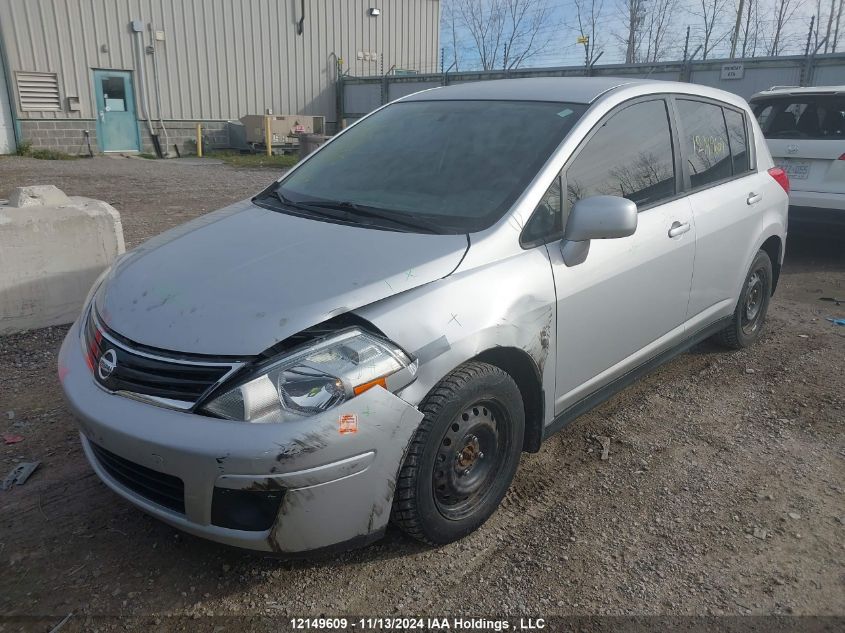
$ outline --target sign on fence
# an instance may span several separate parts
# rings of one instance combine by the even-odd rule
[[[721,80],[738,80],[744,78],[744,65],[741,63],[730,63],[721,65]]]

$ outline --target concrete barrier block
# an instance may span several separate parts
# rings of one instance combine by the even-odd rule
[[[107,203],[83,197],[69,197],[53,186],[19,187],[6,203],[0,200],[0,335],[54,325],[70,323],[78,316],[85,298],[95,280],[125,249],[120,214]]]
[[[14,208],[19,208],[37,206],[66,206],[70,204],[70,199],[63,191],[52,185],[40,185],[38,186],[18,187],[12,194],[8,202],[8,206]]]

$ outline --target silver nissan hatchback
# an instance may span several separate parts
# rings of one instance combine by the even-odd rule
[[[141,509],[182,530],[227,544],[266,551],[297,552],[365,544],[381,536],[391,520],[413,537],[438,545],[472,533],[496,510],[514,476],[522,451],[539,451],[543,440],[644,373],[711,335],[730,348],[742,348],[759,339],[785,251],[788,179],[773,161],[747,102],[726,92],[690,84],[599,78],[550,78],[492,81],[433,89],[399,99],[356,122],[252,199],[224,208],[152,239],[119,259],[98,281],[60,350],[59,373],[68,402],[79,421],[84,452],[105,484]]]

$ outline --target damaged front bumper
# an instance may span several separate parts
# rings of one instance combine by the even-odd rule
[[[163,408],[106,392],[95,383],[81,352],[77,322],[68,333],[59,355],[59,373],[67,402],[79,421],[84,452],[98,476],[113,490],[148,513],[184,531],[222,543],[250,549],[293,553],[373,541],[383,533],[389,518],[395,482],[407,445],[423,416],[417,408],[378,386],[326,413],[295,422],[261,424],[234,422]]]

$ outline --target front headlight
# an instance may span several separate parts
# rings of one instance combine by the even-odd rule
[[[418,363],[410,360],[402,350],[388,341],[357,329],[350,329],[316,342],[305,349],[288,355],[261,368],[258,375],[220,395],[201,407],[200,411],[227,419],[263,423],[297,420],[324,412],[378,384],[392,392],[403,388],[415,379]]]

